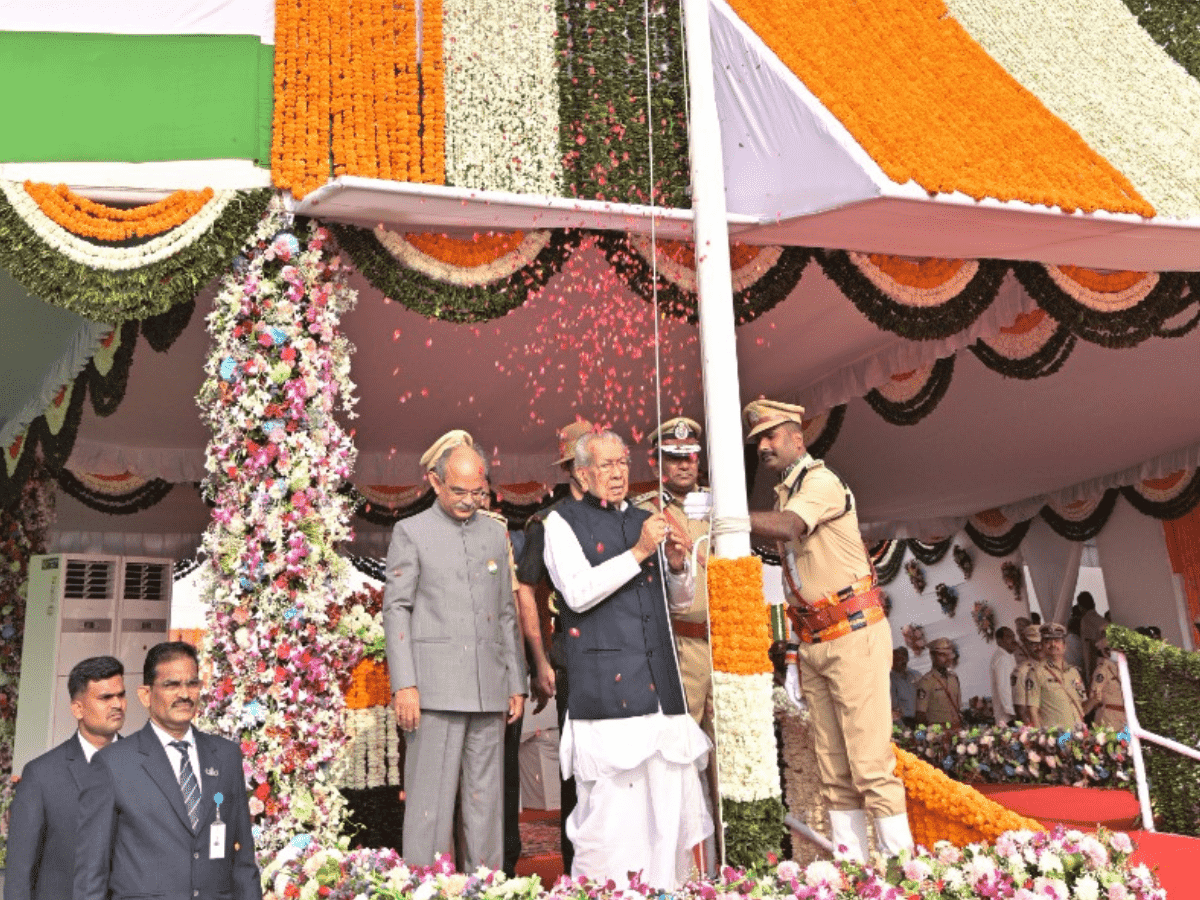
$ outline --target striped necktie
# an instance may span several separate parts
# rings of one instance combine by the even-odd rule
[[[189,749],[190,745],[188,741],[169,741],[169,745],[180,752],[182,759],[179,771],[179,783],[190,822],[193,830],[197,828],[199,822],[198,811],[201,796],[197,780],[190,761]]]

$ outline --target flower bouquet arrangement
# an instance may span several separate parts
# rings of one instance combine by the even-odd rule
[[[978,725],[959,730],[946,729],[936,725],[911,729],[896,727],[892,740],[902,748],[937,767],[955,780],[974,783],[1024,783],[1100,787],[1129,787],[1133,776],[1129,753],[1129,733],[1102,728],[1043,729],[1021,726]]]
[[[915,656],[919,656],[925,652],[927,640],[923,626],[911,623],[902,627],[902,635],[906,645]]]
[[[969,552],[958,545],[954,545],[952,552],[952,556],[955,563],[962,572],[965,580],[969,580],[972,577],[974,564],[973,559]]]
[[[972,610],[972,617],[977,629],[987,642],[992,642],[996,629],[996,622],[995,611],[991,604],[985,601],[975,601]]]
[[[1023,574],[1021,568],[1011,561],[1006,561],[1001,568],[1002,577],[1006,586],[1014,594],[1014,600],[1020,600],[1023,583]]]
[[[366,586],[347,598],[345,608],[330,609],[330,624],[336,627],[338,633],[362,644],[364,657],[380,662],[385,662],[385,638],[382,619],[382,587]]]
[[[918,594],[923,593],[927,584],[925,572],[921,565],[915,560],[910,559],[904,565],[905,570],[914,589]]]
[[[935,589],[935,594],[939,605],[945,615],[952,619],[956,614],[958,602],[958,593],[956,589],[943,583],[939,583]]]

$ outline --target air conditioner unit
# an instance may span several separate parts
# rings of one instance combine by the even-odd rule
[[[173,581],[172,559],[60,554],[31,557],[14,751],[14,772],[19,772],[24,764],[68,737],[76,728],[66,687],[70,671],[81,659],[102,655],[113,655],[124,663],[128,705],[124,734],[131,734],[146,722],[149,715],[136,696],[146,653],[152,645],[168,639]]]

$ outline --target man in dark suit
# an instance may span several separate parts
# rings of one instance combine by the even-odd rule
[[[232,741],[192,729],[201,686],[195,647],[184,642],[167,642],[152,647],[147,655],[138,697],[149,711],[149,721],[142,730],[100,752],[88,772],[88,783],[80,798],[79,845],[76,861],[75,900],[102,900],[152,896],[166,900],[261,900],[260,877],[255,857],[240,748]]]
[[[87,658],[76,665],[69,674],[67,687],[78,729],[69,739],[25,765],[11,808],[3,900],[61,900],[70,896],[73,884],[79,797],[92,755],[115,739],[125,720],[126,700],[122,662],[110,656]]]

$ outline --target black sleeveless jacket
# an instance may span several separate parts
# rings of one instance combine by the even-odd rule
[[[643,562],[640,574],[586,612],[577,613],[562,603],[561,616],[570,684],[568,707],[572,720],[625,718],[649,714],[661,709],[667,715],[687,713],[662,586],[659,558],[656,554]],[[643,523],[651,514],[627,503],[623,512],[589,494],[581,501],[567,500],[555,509],[573,530],[590,565],[595,566],[624,553],[637,543]]]

